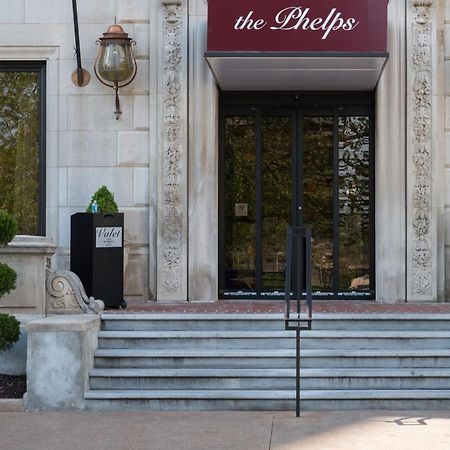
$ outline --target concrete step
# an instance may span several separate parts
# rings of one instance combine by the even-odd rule
[[[95,350],[95,367],[102,368],[166,368],[171,369],[184,368],[295,368],[295,349],[162,349],[111,349],[107,348]],[[450,368],[450,350],[433,349],[403,350],[325,350],[321,349],[311,350],[301,350],[301,368]]]
[[[284,330],[282,315],[250,315],[164,314],[160,315],[138,314],[133,315],[103,314],[103,329],[99,334],[99,348],[95,353],[95,366],[90,375],[90,390],[86,395],[86,407],[90,409],[184,410],[285,410],[295,408],[295,334]],[[301,363],[302,409],[437,409],[450,407],[450,315],[353,315],[316,315],[312,330],[301,333]]]
[[[286,349],[295,347],[294,333],[285,331],[127,331],[99,331],[99,348],[155,348],[163,349],[174,348],[178,349],[197,348],[236,348]],[[302,332],[302,348],[307,349],[373,349],[377,348],[404,349],[450,349],[450,331],[377,331],[315,330]]]
[[[295,390],[207,390],[90,390],[85,395],[85,408],[92,410],[121,410],[125,408],[133,410],[295,410]],[[302,401],[301,405],[302,409],[338,410],[349,409],[435,410],[450,408],[450,389],[445,390],[304,390],[301,394]]]
[[[207,390],[237,389],[252,390],[295,390],[295,369],[93,369],[90,375],[90,389],[127,390],[131,389],[136,390],[150,389]],[[302,369],[301,374],[301,385],[304,390],[370,389],[447,389],[450,385],[450,370],[442,369]]]
[[[118,330],[123,331],[204,331],[211,330],[215,331],[234,330],[260,331],[279,330],[284,330],[283,314],[277,314],[129,314],[123,314],[103,313],[102,318],[103,330],[108,331]],[[314,314],[313,330],[385,330],[400,331],[404,330],[417,331],[435,330],[450,331],[450,315],[439,314]]]

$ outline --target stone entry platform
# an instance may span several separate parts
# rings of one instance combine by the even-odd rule
[[[93,410],[295,410],[295,333],[284,330],[282,313],[256,314],[182,313],[101,314],[102,324],[98,336],[98,347],[94,352],[94,366],[89,372],[89,389],[84,396],[84,408]],[[303,332],[301,342],[301,368],[302,409],[402,409],[450,409],[450,314],[412,314],[398,312],[381,314],[372,313],[332,314],[319,313],[314,317],[312,330]]]
[[[171,313],[210,314],[271,314],[284,312],[284,300],[221,300],[214,302],[195,303],[179,302],[128,301],[128,307],[124,310],[108,310],[109,313],[130,314],[138,313],[163,314]],[[342,314],[393,314],[397,313],[412,314],[450,314],[450,303],[411,303],[383,304],[372,301],[350,301],[328,300],[318,300],[313,302],[313,313]]]

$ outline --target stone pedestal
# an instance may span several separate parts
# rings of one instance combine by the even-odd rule
[[[53,244],[51,239],[46,237],[32,236],[16,236],[14,240],[6,247],[0,247],[0,261],[9,265],[17,272],[17,276],[16,289],[9,294],[0,299],[0,313],[44,315],[46,302],[46,272],[51,266],[51,259],[55,252],[56,248]]]
[[[84,394],[88,387],[89,372],[93,365],[93,354],[97,346],[97,333],[100,327],[100,318],[96,316],[82,315],[72,315],[68,316],[52,316],[31,322],[27,326],[28,339],[27,352],[27,392],[25,396],[25,406],[28,411],[41,410],[84,409]]]

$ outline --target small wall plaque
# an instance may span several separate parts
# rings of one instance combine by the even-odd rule
[[[122,247],[122,239],[123,227],[96,227],[96,248],[113,248]]]
[[[247,217],[248,215],[248,204],[246,203],[236,203],[235,206],[235,216],[238,217]]]

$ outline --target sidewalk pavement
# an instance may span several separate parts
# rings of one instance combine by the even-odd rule
[[[294,412],[81,412],[0,413],[0,450],[190,450],[370,450],[450,450],[450,411],[424,412],[388,412],[384,411],[318,412],[309,411],[302,413],[302,418],[296,419]]]

